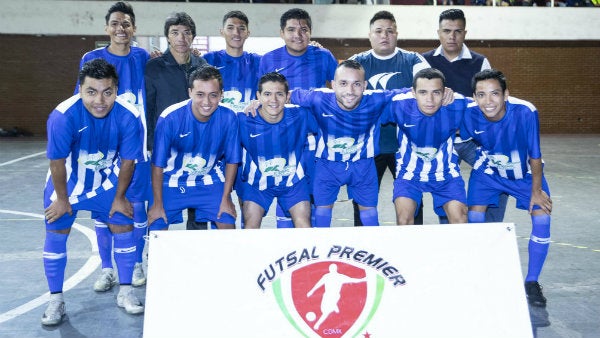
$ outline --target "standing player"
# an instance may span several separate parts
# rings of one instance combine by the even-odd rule
[[[258,69],[260,62],[261,56],[257,54],[245,52],[244,47],[245,42],[250,34],[248,17],[242,11],[230,11],[224,15],[220,32],[224,38],[226,43],[226,49],[218,51],[206,53],[203,57],[209,64],[217,68],[222,73],[224,90],[222,102],[226,106],[236,112],[242,112],[247,104],[252,100],[256,98],[256,94],[258,79]]]
[[[195,208],[196,219],[215,222],[219,229],[234,229],[236,213],[231,198],[231,193],[241,155],[238,133],[238,122],[235,112],[219,104],[222,97],[222,79],[218,70],[211,66],[205,66],[193,72],[189,79],[189,95],[190,99],[173,105],[166,109],[159,118],[155,134],[155,146],[152,155],[152,184],[154,196],[154,204],[149,208],[148,217],[152,229],[161,230],[167,229],[170,224],[182,222],[182,210],[186,208]],[[221,162],[226,165],[224,171]]]
[[[305,161],[303,157],[307,134],[317,130],[313,119],[309,119],[310,112],[306,109],[285,104],[289,98],[287,81],[283,75],[274,72],[263,75],[259,81],[257,96],[261,106],[256,117],[249,117],[244,114],[239,114],[240,126],[240,138],[244,151],[244,156],[241,181],[243,196],[243,211],[245,228],[259,228],[263,217],[275,197],[284,210],[290,214],[295,227],[310,227],[310,201],[308,185],[305,178]]]
[[[326,87],[331,80],[333,80],[337,65],[337,61],[330,51],[310,44],[311,39],[312,21],[310,15],[304,9],[294,8],[284,12],[280,18],[280,35],[286,45],[267,53],[262,57],[259,69],[259,76],[272,72],[279,72],[286,77],[290,89],[309,89]],[[307,147],[307,174],[310,185],[310,177],[313,170],[313,161],[309,159],[309,155],[315,150],[314,138],[309,136]],[[277,227],[292,227],[291,220],[285,216],[281,209],[277,207]]]
[[[546,307],[546,299],[543,295],[538,279],[548,252],[550,241],[550,229],[552,205],[549,188],[543,173],[542,155],[540,148],[538,112],[532,103],[509,96],[504,75],[498,70],[485,70],[476,74],[473,79],[474,103],[470,104],[464,118],[461,135],[472,138],[480,145],[477,158],[470,177],[468,189],[469,223],[481,223],[485,221],[485,212],[488,206],[497,205],[500,193],[506,193],[516,198],[517,208],[530,211],[532,222],[532,230],[530,235],[528,271],[525,280],[525,287],[528,301],[532,306]]]
[[[352,190],[360,211],[360,217],[364,225],[374,226],[378,224],[377,204],[378,190],[376,183],[377,175],[373,158],[379,152],[377,140],[379,128],[378,124],[379,118],[395,92],[371,91],[365,92],[366,83],[362,66],[354,60],[345,60],[338,66],[332,86],[334,90],[322,89],[308,91],[304,90],[293,90],[291,97],[291,102],[311,109],[319,127],[313,185],[313,194],[315,202],[315,227],[330,227],[333,204],[342,185],[348,185]]]
[[[168,107],[189,98],[188,89],[188,76],[195,70],[208,64],[203,58],[192,53],[192,43],[196,34],[196,25],[192,18],[185,12],[177,12],[169,15],[166,19],[164,25],[164,33],[169,45],[167,51],[159,57],[149,60],[146,67],[145,77],[147,98],[146,105],[148,128],[148,146],[152,151],[154,139],[154,132],[159,115]],[[186,229],[206,229],[208,225],[204,222],[197,222],[193,209],[189,209]]]
[[[398,125],[399,150],[397,154],[397,171],[394,183],[393,201],[396,209],[396,219],[398,225],[414,224],[414,216],[422,199],[423,192],[430,192],[433,197],[434,209],[437,215],[447,216],[450,223],[467,223],[466,194],[458,163],[458,158],[453,148],[453,142],[456,132],[460,127],[466,104],[465,98],[459,94],[455,94],[454,103],[442,107],[445,85],[444,75],[437,69],[429,68],[417,72],[414,77],[412,91],[408,93],[396,95],[389,106],[389,119]]]
[[[464,43],[466,32],[466,19],[462,10],[458,9],[449,9],[442,12],[439,17],[439,26],[437,31],[440,43],[437,49],[426,52],[423,56],[431,66],[442,71],[446,79],[447,86],[466,97],[472,97],[471,81],[473,76],[480,71],[491,68],[489,61],[486,57],[471,50]],[[453,145],[460,161],[464,160],[472,167],[474,163],[476,154],[476,144],[470,139],[463,140],[458,132]],[[499,208],[491,207],[486,210],[486,222],[502,222],[508,196],[502,193],[499,203]],[[443,223],[448,220],[440,217],[440,221]]]
[[[135,106],[139,112],[144,153],[144,160],[135,164],[135,170],[131,185],[127,192],[127,199],[132,202],[134,213],[134,233],[137,243],[136,253],[137,257],[132,278],[132,285],[137,287],[146,284],[146,278],[142,266],[143,254],[147,224],[146,203],[150,196],[150,164],[146,151],[146,119],[144,107],[145,97],[144,70],[149,57],[148,51],[132,45],[133,37],[136,29],[133,8],[127,2],[117,2],[109,8],[105,18],[106,22],[105,30],[111,41],[107,47],[98,48],[83,55],[80,65],[80,70],[87,61],[97,58],[105,59],[117,69],[119,83],[117,95]],[[102,273],[94,284],[94,290],[98,292],[104,292],[109,290],[117,283],[112,264],[113,235],[106,224],[96,218],[95,223],[99,254],[102,262]],[[76,95],[79,91],[79,81],[75,90]]]
[[[44,193],[46,232],[43,257],[45,271],[50,293],[50,300],[41,321],[43,325],[59,325],[65,316],[65,305],[62,292],[67,258],[67,239],[78,210],[88,210],[94,212],[99,220],[107,224],[114,235],[115,259],[118,269],[120,288],[116,303],[131,315],[144,312],[144,307],[132,291],[131,280],[136,257],[136,244],[133,233],[133,209],[125,195],[133,174],[135,162],[143,159],[143,141],[140,136],[139,113],[131,104],[117,97],[118,76],[115,68],[103,59],[95,59],[84,64],[79,73],[80,93],[63,102],[51,113],[47,123],[48,137],[47,155],[50,160],[50,169]],[[120,168],[116,167],[116,159],[120,159]]]
[[[411,87],[414,75],[420,70],[430,67],[426,60],[418,53],[401,49],[397,47],[398,32],[395,17],[389,11],[379,11],[370,19],[369,39],[372,49],[355,55],[349,58],[360,63],[364,68],[367,81],[367,89],[399,89]],[[378,187],[388,167],[393,176],[396,172],[396,162],[395,155],[397,148],[396,126],[392,124],[383,124],[379,140],[380,153],[375,158],[378,181]],[[362,225],[357,215],[358,211],[357,205],[353,201],[355,226]],[[415,223],[422,224],[422,209]]]

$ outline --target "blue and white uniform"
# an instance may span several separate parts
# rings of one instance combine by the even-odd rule
[[[212,221],[227,223],[235,223],[235,218],[221,215],[223,219],[216,218],[221,200],[225,179],[224,164],[236,164],[241,162],[241,151],[238,133],[238,120],[236,114],[231,110],[223,106],[219,106],[207,122],[201,122],[194,117],[192,110],[192,100],[186,100],[168,107],[159,117],[155,133],[154,150],[152,154],[152,164],[163,169],[163,204],[170,224],[182,221],[181,210],[192,206],[197,209],[196,220]]]
[[[241,178],[245,186],[242,190],[244,194],[243,201],[250,200],[259,204],[267,211],[273,197],[278,197],[280,203],[286,211],[301,200],[309,201],[309,192],[305,181],[306,160],[304,156],[304,151],[307,135],[316,132],[316,123],[307,109],[287,104],[284,109],[282,120],[276,123],[270,123],[264,120],[259,114],[253,118],[242,114],[238,115],[240,123],[240,139],[244,152]],[[282,203],[290,189],[300,183],[304,186],[303,198],[292,204]]]
[[[242,112],[248,103],[252,100],[256,99],[256,94],[259,77],[259,68],[261,56],[257,54],[245,52],[240,56],[236,57],[228,55],[225,50],[204,53],[203,57],[209,64],[217,68],[221,73],[223,80],[223,95],[222,104],[236,112]]]
[[[434,209],[438,215],[445,215],[443,205],[452,200],[457,200],[466,204],[466,196],[458,162],[458,157],[453,148],[453,142],[456,131],[460,128],[467,101],[461,94],[454,94],[454,103],[442,107],[434,114],[430,116],[424,114],[419,110],[417,101],[412,92],[396,95],[388,107],[389,113],[389,121],[398,125],[398,152],[396,153],[397,169],[394,187],[393,200],[399,197],[411,198],[420,205],[423,192],[431,192],[434,200]]]

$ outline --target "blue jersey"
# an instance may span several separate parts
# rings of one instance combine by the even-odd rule
[[[506,102],[506,109],[505,116],[499,121],[494,122],[487,120],[475,102],[469,103],[461,130],[461,137],[467,138],[472,137],[480,146],[477,152],[477,157],[473,169],[489,174],[497,174],[504,178],[513,180],[524,178],[526,174],[530,172],[529,159],[542,159],[539,136],[539,123],[537,110],[531,103],[510,96]]]
[[[365,91],[359,105],[351,111],[346,111],[340,108],[337,102],[334,91],[329,89],[308,90],[293,90],[290,100],[293,103],[305,107],[310,108],[319,128],[316,153],[316,157],[333,161],[356,161],[360,159],[372,158],[379,153],[378,142],[379,118],[395,92],[389,91]]]
[[[240,140],[244,150],[242,173],[242,180],[261,191],[276,186],[285,186],[289,187],[301,180],[305,175],[306,165],[304,157],[304,149],[308,133],[316,133],[316,124],[307,109],[287,104],[284,110],[282,120],[276,123],[268,123],[258,114],[255,118],[249,117],[244,114],[238,114],[240,123]]]
[[[97,195],[105,191],[116,188],[118,179],[118,169],[116,165],[117,159],[138,160],[143,159],[142,142],[140,138],[138,119],[140,114],[133,105],[117,97],[112,109],[105,118],[96,118],[85,108],[79,94],[77,94],[58,105],[49,116],[47,123],[47,157],[51,160],[66,159],[67,191],[70,203],[75,204]],[[46,189],[54,189],[49,171],[46,184]],[[53,192],[50,200],[55,200],[57,195]]]
[[[225,182],[223,163],[232,164],[241,162],[241,153],[238,132],[238,119],[233,111],[220,105],[207,122],[200,122],[194,117],[191,106],[191,99],[169,106],[159,117],[156,128],[154,150],[152,154],[152,164],[164,169],[163,183],[165,187],[187,187],[209,185],[216,181]]]
[[[237,112],[242,112],[250,100],[256,99],[256,93],[259,79],[258,72],[261,56],[253,53],[243,52],[242,56],[234,57],[227,54],[225,50],[206,53],[203,57],[209,64],[217,68],[221,73],[223,80],[224,93],[223,94],[222,104]]]
[[[388,107],[390,121],[397,124],[398,150],[396,154],[396,177],[407,180],[415,180],[425,182],[446,180],[453,178],[460,177],[460,171],[458,163],[458,156],[454,151],[453,142],[456,131],[460,128],[467,101],[461,94],[455,94],[454,103],[442,107],[434,114],[430,116],[423,114],[419,109],[412,92],[396,95]]]
[[[261,60],[259,70],[259,77],[270,72],[277,72],[285,76],[288,82],[290,90],[297,89],[309,89],[325,87],[327,82],[333,80],[337,66],[337,61],[331,52],[325,49],[309,45],[305,53],[300,56],[294,56],[289,54],[285,46],[274,50],[265,54]]]

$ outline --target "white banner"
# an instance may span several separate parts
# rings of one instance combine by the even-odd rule
[[[523,284],[514,227],[511,223],[361,227],[201,231],[176,231],[152,232],[150,236],[144,337],[333,337],[533,337]]]

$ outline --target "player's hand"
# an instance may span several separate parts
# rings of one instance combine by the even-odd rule
[[[192,47],[191,52],[194,56],[201,57],[202,55],[202,54],[200,50],[196,48],[193,48]]]
[[[538,205],[546,214],[550,215],[552,211],[552,201],[549,195],[544,191],[540,189],[536,191],[532,191],[532,194],[529,209],[529,213],[532,214],[534,205]]]
[[[442,105],[444,105],[445,106],[450,104],[453,103],[454,99],[454,92],[451,88],[445,87],[444,93],[442,101]]]
[[[57,199],[53,202],[46,208],[44,212],[45,218],[49,224],[57,220],[67,213],[72,216],[72,207],[68,200],[69,199]]]
[[[154,203],[150,208],[148,211],[147,215],[148,219],[148,225],[152,224],[155,221],[160,218],[162,218],[167,225],[168,223],[166,213],[162,205],[159,206],[158,204]]]
[[[150,53],[150,58],[155,58],[159,57],[163,55],[162,51],[156,49],[154,50]]]
[[[220,205],[219,211],[217,215],[217,218],[221,218],[222,213],[227,213],[235,218],[237,217],[237,213],[236,212],[235,207],[229,194],[227,194],[227,196],[224,195]]]
[[[257,100],[251,100],[248,104],[244,109],[243,113],[247,116],[249,116],[256,117],[258,110],[258,109],[260,106],[260,102]]]
[[[315,41],[312,41],[312,39],[309,43],[309,45],[320,48],[324,48],[319,42]]]
[[[133,218],[133,208],[130,202],[124,197],[115,197],[111,206],[111,208],[109,212],[109,217],[113,216],[115,212],[117,212],[121,213],[127,217],[132,218]]]

